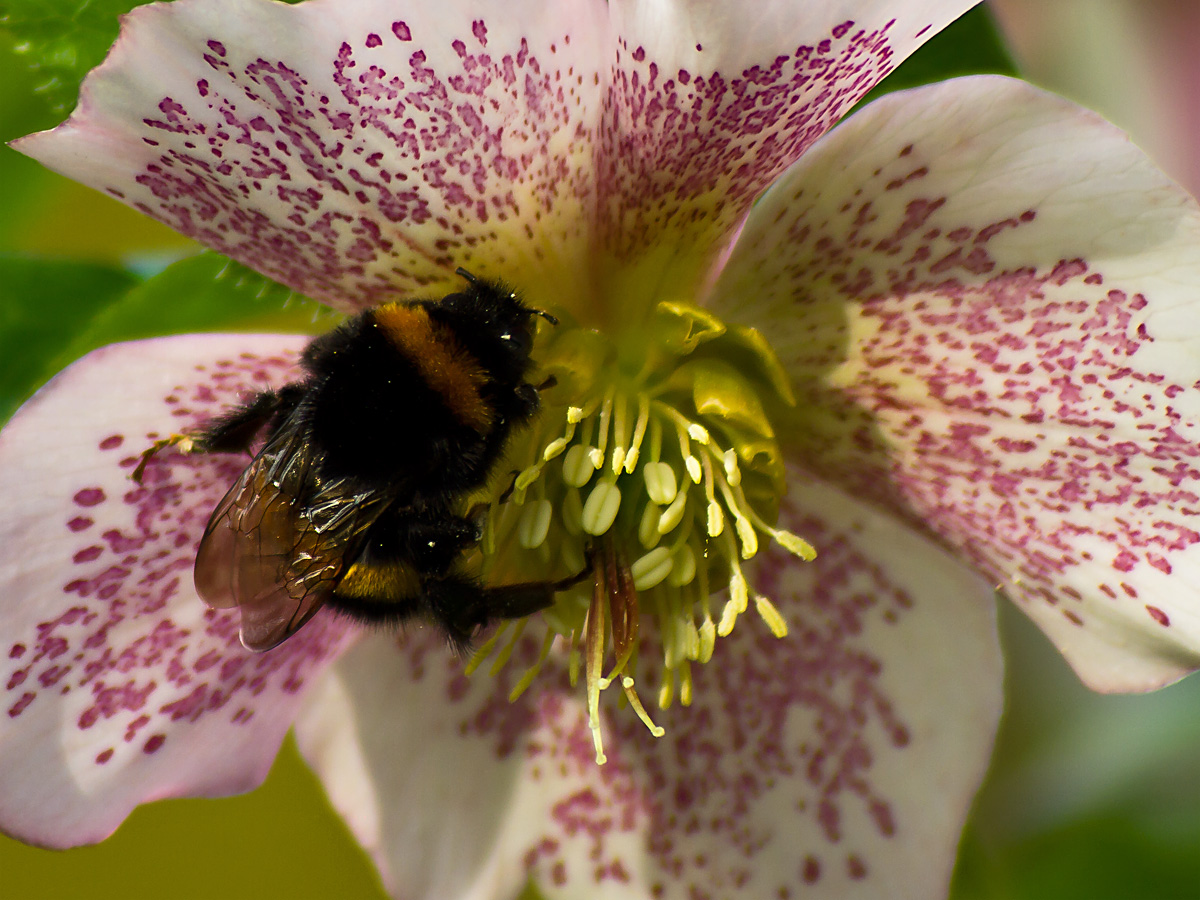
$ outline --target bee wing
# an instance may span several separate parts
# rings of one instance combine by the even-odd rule
[[[290,637],[318,610],[332,592],[347,563],[347,557],[360,535],[386,505],[380,497],[350,490],[344,481],[320,484],[315,475],[313,449],[299,429],[285,427],[258,454],[214,510],[198,548],[194,575],[197,591],[210,607],[241,609],[241,641],[249,650],[266,651]]]

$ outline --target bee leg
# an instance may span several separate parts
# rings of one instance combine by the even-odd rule
[[[277,391],[264,391],[254,396],[252,400],[221,415],[193,433],[175,434],[156,441],[141,454],[140,461],[131,474],[131,480],[141,485],[146,467],[159,452],[170,446],[178,446],[182,454],[247,452],[260,431],[269,424],[275,428],[294,409],[305,392],[300,385],[291,384]]]
[[[514,402],[512,414],[515,419],[522,421],[529,419],[540,409],[540,397],[538,393],[538,388],[524,381],[515,388],[513,395]]]
[[[173,434],[166,438],[157,440],[140,455],[140,460],[129,477],[138,485],[142,484],[145,470],[152,459],[162,450],[171,446],[179,446],[181,452],[185,455],[194,452],[195,444],[193,437],[185,434]]]
[[[216,453],[248,452],[258,434],[267,426],[277,427],[293,411],[306,391],[302,385],[290,384],[278,390],[263,391],[254,396],[250,401],[219,416],[191,437],[195,446],[191,452]]]
[[[514,491],[516,486],[516,480],[520,474],[518,471],[514,470],[509,473],[513,477],[509,485],[501,494],[497,499],[497,503],[502,504],[506,502],[510,498]]]
[[[526,616],[552,605],[554,596],[554,584],[547,582],[535,582],[484,588],[475,580],[459,572],[452,571],[441,577],[428,577],[423,580],[421,602],[428,614],[443,630],[456,653],[461,655],[470,650],[473,639],[480,629],[485,628],[497,619],[514,619]]]
[[[508,585],[502,585],[483,588],[484,598],[491,617],[509,619],[522,618],[547,608],[555,602],[554,597],[556,593],[570,588],[584,581],[591,575],[593,570],[589,567],[570,577],[553,582],[525,582]]]

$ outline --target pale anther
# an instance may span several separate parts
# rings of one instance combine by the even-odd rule
[[[741,543],[741,555],[743,559],[749,559],[754,557],[758,550],[758,540],[756,532],[750,522],[736,507],[732,509],[735,519],[735,527]]]
[[[731,599],[724,605],[720,621],[717,626],[716,631],[719,636],[726,637],[731,634],[736,622],[739,613],[736,602]]]
[[[671,504],[662,512],[657,525],[660,534],[667,534],[679,525],[685,514],[687,501],[687,492],[679,492]]]
[[[658,585],[668,576],[675,564],[670,549],[665,547],[657,547],[631,563],[630,570],[637,591],[646,591]]]
[[[649,462],[642,467],[643,475],[646,485],[648,495],[653,502],[660,505],[670,504],[675,498],[677,490],[675,471],[670,465],[660,462]]]
[[[685,660],[681,665],[680,701],[682,706],[688,707],[692,704],[693,694],[693,684],[690,667],[689,663]]]
[[[598,535],[607,532],[615,520],[621,504],[621,491],[614,482],[605,480],[596,485],[583,505],[582,518],[583,529],[587,534]]]
[[[668,583],[677,588],[691,583],[696,573],[696,559],[694,551],[689,543],[684,543],[675,552],[675,563],[668,577]]]
[[[771,533],[774,540],[790,553],[806,561],[812,561],[817,557],[817,551],[807,541],[790,532],[781,530],[773,530]]]
[[[562,474],[563,480],[568,486],[577,488],[586,485],[595,473],[595,467],[589,457],[594,448],[578,444],[569,448],[564,457],[562,465]]]
[[[662,534],[657,530],[661,516],[660,508],[652,504],[646,504],[639,525],[638,534],[640,543],[648,549],[654,548],[662,538]]]
[[[626,442],[628,437],[627,408],[627,399],[624,393],[620,393],[615,396],[614,403],[613,436],[613,448],[611,460],[612,473],[620,474],[624,465],[626,453]]]
[[[553,508],[549,500],[543,498],[535,501],[524,508],[518,523],[517,533],[520,546],[526,549],[532,549],[539,546],[545,541],[552,520]]]
[[[561,513],[565,529],[569,535],[576,537],[582,533],[582,515],[583,505],[580,492],[577,488],[571,487],[565,492],[561,508]]]

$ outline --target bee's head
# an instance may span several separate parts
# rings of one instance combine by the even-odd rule
[[[511,377],[518,381],[528,368],[536,330],[536,319],[540,317],[555,325],[558,320],[547,312],[525,306],[518,293],[502,283],[478,278],[461,268],[456,272],[470,283],[465,291],[448,295],[437,305],[440,313],[453,323],[461,339],[470,346],[473,353],[499,378]]]

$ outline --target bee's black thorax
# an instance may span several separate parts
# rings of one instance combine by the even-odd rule
[[[537,393],[524,383],[532,340],[531,313],[509,294],[482,283],[438,301],[385,305],[362,313],[311,344],[303,360],[309,374],[309,395],[302,414],[309,416],[313,439],[323,453],[325,477],[353,477],[373,486],[407,481],[418,495],[467,491],[482,485],[513,427],[526,422],[537,409]]]

